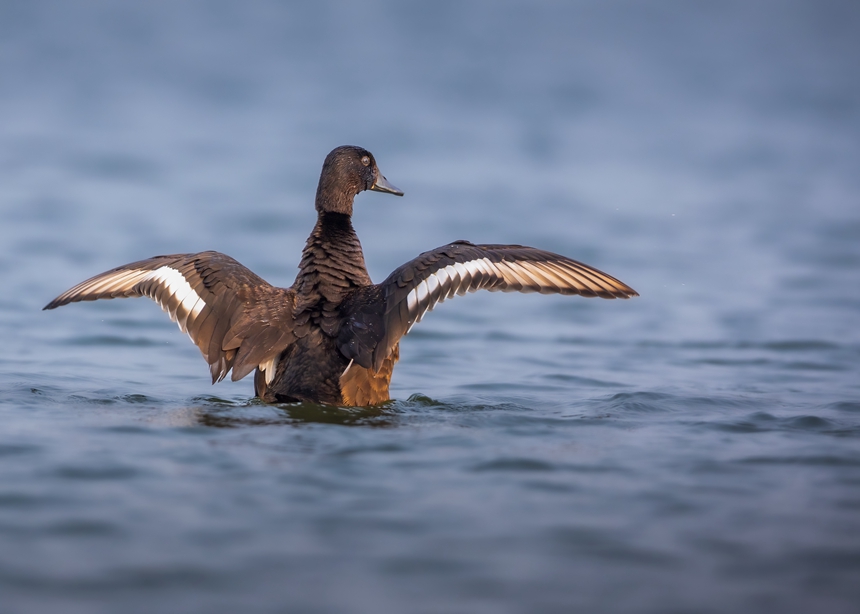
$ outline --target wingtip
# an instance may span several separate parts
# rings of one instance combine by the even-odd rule
[[[638,297],[639,293],[629,286],[617,280],[618,284],[612,294],[611,298],[617,298],[626,300],[634,297]]]

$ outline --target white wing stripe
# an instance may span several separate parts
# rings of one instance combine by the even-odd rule
[[[453,264],[460,276],[460,283],[456,293],[459,295],[465,295],[471,284],[471,273],[464,263],[455,262]]]
[[[438,281],[439,285],[438,297],[437,302],[442,302],[448,298],[448,295],[452,281],[446,269],[441,269],[432,276]]]
[[[493,277],[497,277],[498,273],[490,260],[486,258],[481,259],[476,261],[481,270],[487,275]]]
[[[177,323],[180,329],[183,333],[187,332],[187,324],[189,321],[193,322],[194,320],[205,305],[202,299],[198,297],[196,302],[193,305],[187,306],[187,314],[184,318],[177,319]],[[186,304],[188,298],[193,295],[189,295],[186,299]]]
[[[182,302],[183,307],[190,313],[192,309],[196,307],[197,303],[203,299],[192,289],[184,298]]]
[[[439,279],[436,274],[431,275],[425,280],[427,284],[429,290],[430,304],[428,307],[429,311],[433,309],[433,305],[438,301],[439,297],[440,289],[441,285]]]
[[[190,296],[190,293],[194,293],[194,297],[199,298],[190,286],[187,288],[180,288],[174,293],[165,298],[170,310],[170,314],[174,321],[177,319],[180,307],[182,306],[186,297]]]
[[[193,320],[197,318],[206,306],[205,302],[201,297],[195,305],[190,314],[189,318]]]
[[[427,300],[430,294],[428,285],[426,280],[422,280],[415,289],[417,296],[417,313],[413,314],[414,318],[413,324],[421,321],[425,312],[426,312],[429,300]]]
[[[447,290],[446,286],[450,281],[450,277],[447,271],[447,267],[437,271],[434,275],[438,280],[443,289],[443,290]]]
[[[415,290],[417,294],[417,301],[419,305],[424,302],[425,302],[429,294],[429,289],[426,280],[423,280],[416,286]]]
[[[444,269],[450,280],[447,296],[448,299],[453,298],[456,294],[460,284],[462,282],[460,274],[456,267],[449,265]]]
[[[162,285],[168,291],[162,295],[162,300],[158,301],[159,304],[179,326],[185,333],[185,322],[177,322],[177,310],[180,305],[184,307],[190,312],[199,312],[205,307],[205,303],[180,272],[168,266],[162,266],[143,277],[143,280],[153,280]],[[169,307],[175,305],[173,309]]]
[[[439,269],[420,282],[407,294],[406,301],[411,321],[409,329],[439,302],[480,288],[472,286],[480,279],[480,287],[490,286],[491,290],[530,292],[541,291],[559,291],[569,288],[597,292],[615,291],[614,285],[590,271],[566,263],[549,261],[504,261],[494,262],[486,257],[463,262],[456,262]],[[493,279],[501,279],[507,287],[494,287]]]
[[[271,384],[275,376],[277,364],[277,356],[273,356],[272,358],[265,362],[258,365],[258,368],[264,373],[266,384]],[[350,363],[345,371],[343,375],[347,372],[352,364],[351,360]]]
[[[416,285],[408,294],[406,298],[408,311],[410,315],[415,317],[415,322],[420,321],[426,311],[431,310],[437,302],[442,302],[447,298],[451,298],[456,294],[465,294],[469,289],[466,282],[474,276],[503,277],[498,268],[488,258],[482,258],[462,263],[454,263],[438,270]]]
[[[470,273],[473,276],[482,274],[478,264],[479,261],[470,261],[463,263],[463,264]]]

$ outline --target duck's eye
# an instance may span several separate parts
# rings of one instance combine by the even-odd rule
[[[369,166],[370,164],[370,160],[369,156],[363,156],[361,159],[361,163],[365,166]]]

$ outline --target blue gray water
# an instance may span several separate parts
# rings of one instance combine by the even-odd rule
[[[860,185],[860,5],[849,1],[607,2],[109,2],[0,2],[0,491],[0,612],[15,613],[286,612],[327,613],[856,612],[860,601]],[[456,299],[438,307],[404,341],[389,406],[366,409],[260,405],[249,381],[212,385],[200,353],[149,300],[107,301],[39,311],[53,296],[94,273],[150,255],[216,249],[230,254],[273,283],[289,285],[314,217],[312,200],[323,155],[344,142],[364,145],[406,197],[360,194],[355,221],[374,280],[422,251],[456,239],[530,244],[569,255],[616,275],[642,293],[631,301],[484,293]]]

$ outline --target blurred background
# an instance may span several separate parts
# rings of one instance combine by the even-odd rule
[[[648,291],[644,300],[695,299],[699,288],[718,286],[759,307],[773,285],[801,279],[814,238],[826,235],[833,251],[820,264],[840,267],[840,238],[857,230],[858,89],[851,71],[858,56],[857,11],[852,2],[726,2],[716,6],[684,2],[460,2],[406,3],[366,2],[148,3],[140,8],[104,2],[4,2],[2,5],[2,142],[4,262],[19,270],[37,254],[53,259],[37,281],[48,286],[36,305],[79,274],[152,253],[217,249],[288,284],[314,215],[311,205],[322,157],[334,146],[354,142],[375,151],[384,172],[408,193],[403,201],[361,197],[356,222],[376,279],[415,253],[455,239],[541,243],[611,269],[648,260],[628,283]],[[820,321],[815,331],[839,338],[850,331]],[[721,333],[716,322],[695,322],[702,337]]]
[[[148,2],[0,1],[0,297],[0,402],[6,433],[0,436],[0,577],[10,613],[63,605],[65,611],[229,611],[410,611],[743,611],[851,611],[857,604],[860,401],[860,4],[846,0],[679,1],[368,1]],[[314,217],[313,198],[323,157],[341,143],[365,146],[405,198],[361,194],[354,221],[375,281],[418,253],[456,239],[539,246],[584,261],[625,281],[642,294],[631,302],[481,294],[440,306],[404,342],[387,415],[249,406],[250,381],[213,387],[197,351],[149,301],[113,301],[39,312],[52,297],[95,273],[152,255],[213,249],[229,254],[275,285],[290,285]]]

